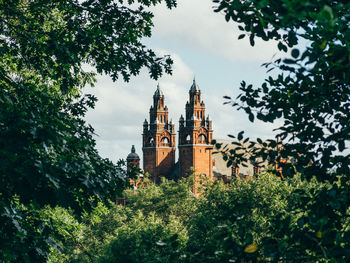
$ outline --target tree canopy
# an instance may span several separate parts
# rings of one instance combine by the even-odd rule
[[[215,12],[223,13],[227,22],[235,21],[242,33],[238,38],[249,37],[250,44],[254,46],[256,38],[276,43],[276,49],[286,53],[285,55],[263,64],[268,70],[279,69],[278,73],[267,77],[260,87],[254,87],[246,81],[242,81],[240,88],[242,92],[236,99],[226,97],[228,103],[240,110],[244,110],[252,122],[256,118],[265,122],[273,122],[278,119],[282,119],[283,123],[278,129],[278,136],[281,141],[272,140],[263,143],[259,138],[258,143],[264,146],[252,151],[253,155],[279,162],[281,158],[288,158],[295,161],[282,164],[284,175],[293,175],[295,168],[305,176],[309,178],[315,175],[322,180],[332,178],[331,171],[340,174],[350,174],[350,155],[346,145],[350,139],[350,29],[350,2],[345,0],[333,1],[327,0],[317,1],[257,0],[251,1],[215,0]],[[284,145],[277,151],[272,151],[280,141]],[[238,139],[244,139],[241,132]],[[237,153],[232,153],[231,158]],[[256,147],[253,142],[251,146]]]
[[[43,224],[36,216],[38,210],[46,205],[70,207],[77,213],[88,211],[97,199],[105,201],[112,199],[126,187],[126,172],[121,163],[117,165],[106,159],[100,157],[95,147],[93,127],[85,123],[84,116],[88,108],[94,107],[96,98],[90,95],[82,96],[82,88],[86,85],[95,85],[95,74],[86,69],[90,67],[96,68],[97,72],[108,74],[115,80],[121,77],[127,81],[143,67],[148,68],[150,77],[157,79],[163,72],[170,73],[172,62],[169,56],[158,56],[141,42],[142,38],[151,36],[153,14],[144,8],[149,6],[159,4],[161,0],[116,1],[110,0],[62,0],[58,1],[42,0],[36,1],[16,0],[14,1],[0,1],[0,170],[0,225],[1,238],[0,261],[8,262],[41,261],[47,256],[50,240],[44,230],[34,231],[34,226]],[[169,8],[175,7],[176,0],[165,0]]]
[[[282,180],[271,174],[264,173],[259,177],[248,180],[236,180],[228,184],[209,182],[199,198],[195,198],[189,191],[194,185],[188,178],[176,182],[163,180],[158,186],[149,182],[139,189],[126,191],[127,202],[125,207],[120,205],[109,208],[99,203],[91,213],[83,215],[83,220],[74,220],[69,212],[62,208],[44,208],[40,214],[47,227],[54,228],[52,238],[63,248],[60,255],[55,250],[49,255],[50,262],[186,262],[190,263],[203,262],[348,262],[350,257],[349,250],[349,211],[344,211],[337,204],[336,196],[327,194],[331,183],[319,183],[314,177],[311,181],[301,180],[300,175]],[[319,202],[326,194],[332,203]],[[328,217],[322,216],[326,210]],[[312,195],[316,199],[308,199]],[[342,214],[341,219],[336,214]]]

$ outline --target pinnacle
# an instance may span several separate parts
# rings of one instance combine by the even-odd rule
[[[190,89],[191,94],[192,93],[201,91],[200,90],[199,87],[196,83],[195,76],[193,79],[193,83]]]
[[[155,97],[165,96],[164,95],[161,89],[160,88],[159,82],[157,85],[157,88],[154,94]]]

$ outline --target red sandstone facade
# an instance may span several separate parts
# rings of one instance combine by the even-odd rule
[[[212,178],[213,174],[213,164],[212,155],[213,147],[210,143],[212,139],[213,130],[212,129],[212,123],[209,117],[205,118],[205,105],[201,98],[201,92],[198,86],[194,80],[189,92],[189,100],[186,105],[186,119],[180,116],[179,139],[179,156],[177,177],[181,178],[190,174],[193,168],[196,174],[201,174]],[[167,177],[175,170],[175,139],[174,124],[168,121],[168,108],[164,104],[164,95],[158,86],[153,97],[153,104],[150,110],[150,123],[146,119],[143,126],[143,163],[144,171],[149,173],[154,182],[159,182],[160,177]]]
[[[194,79],[189,92],[189,100],[186,104],[186,120],[181,115],[179,123],[179,178],[189,175],[191,172],[191,168],[193,168],[196,174],[201,174],[207,176],[212,180],[213,174],[213,164],[212,155],[213,147],[211,144],[213,131],[212,128],[212,122],[209,117],[205,118],[205,105],[201,98],[201,92]]]
[[[150,109],[150,124],[146,119],[143,126],[143,161],[144,171],[149,173],[152,179],[155,183],[159,182],[160,177],[165,177],[169,175],[175,164],[175,152],[176,148],[175,143],[175,133],[174,124],[168,120],[168,109],[164,102],[164,95],[158,86],[153,97],[153,104]]]

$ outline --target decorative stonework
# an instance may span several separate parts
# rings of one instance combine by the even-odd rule
[[[186,109],[185,118],[181,115],[179,122],[179,178],[189,175],[191,172],[191,168],[193,168],[196,174],[202,174],[212,178],[213,174],[212,167],[212,155],[213,147],[210,143],[212,139],[213,132],[212,127],[212,122],[209,117],[205,118],[205,105],[201,98],[201,92],[195,80],[194,80],[189,92],[189,100],[186,104]]]
[[[149,173],[154,182],[158,182],[160,177],[166,177],[173,173],[177,174],[177,178],[188,176],[193,168],[196,174],[202,174],[212,179],[213,173],[213,169],[212,153],[213,147],[210,143],[212,140],[212,123],[209,117],[205,118],[205,105],[201,98],[201,92],[194,79],[193,83],[189,91],[189,100],[186,104],[186,110],[185,117],[181,116],[179,122],[179,140],[178,144],[179,150],[179,161],[175,167],[175,133],[174,124],[168,120],[168,109],[164,102],[164,94],[158,85],[153,97],[153,104],[150,109],[150,115],[149,122],[145,120],[143,126],[143,158],[144,171]]]
[[[159,86],[158,85],[153,97],[153,104],[150,109],[149,116],[150,114],[150,123],[146,120],[144,121],[143,128],[143,161],[144,171],[149,173],[153,181],[157,183],[161,177],[166,177],[171,171],[175,163],[175,152],[176,148],[175,143],[175,129],[173,123],[168,121],[168,109],[164,102],[164,95]]]

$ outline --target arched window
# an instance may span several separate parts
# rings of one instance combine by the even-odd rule
[[[161,144],[164,145],[169,145],[169,143],[170,143],[168,138],[167,137],[163,137],[161,140]]]
[[[185,139],[186,144],[187,143],[190,143],[191,137],[190,135],[187,135]]]
[[[148,140],[148,146],[153,146],[154,144],[154,140],[151,136]]]
[[[199,135],[199,141],[198,139],[199,143],[206,143],[206,136],[204,134],[200,134],[202,135]]]

